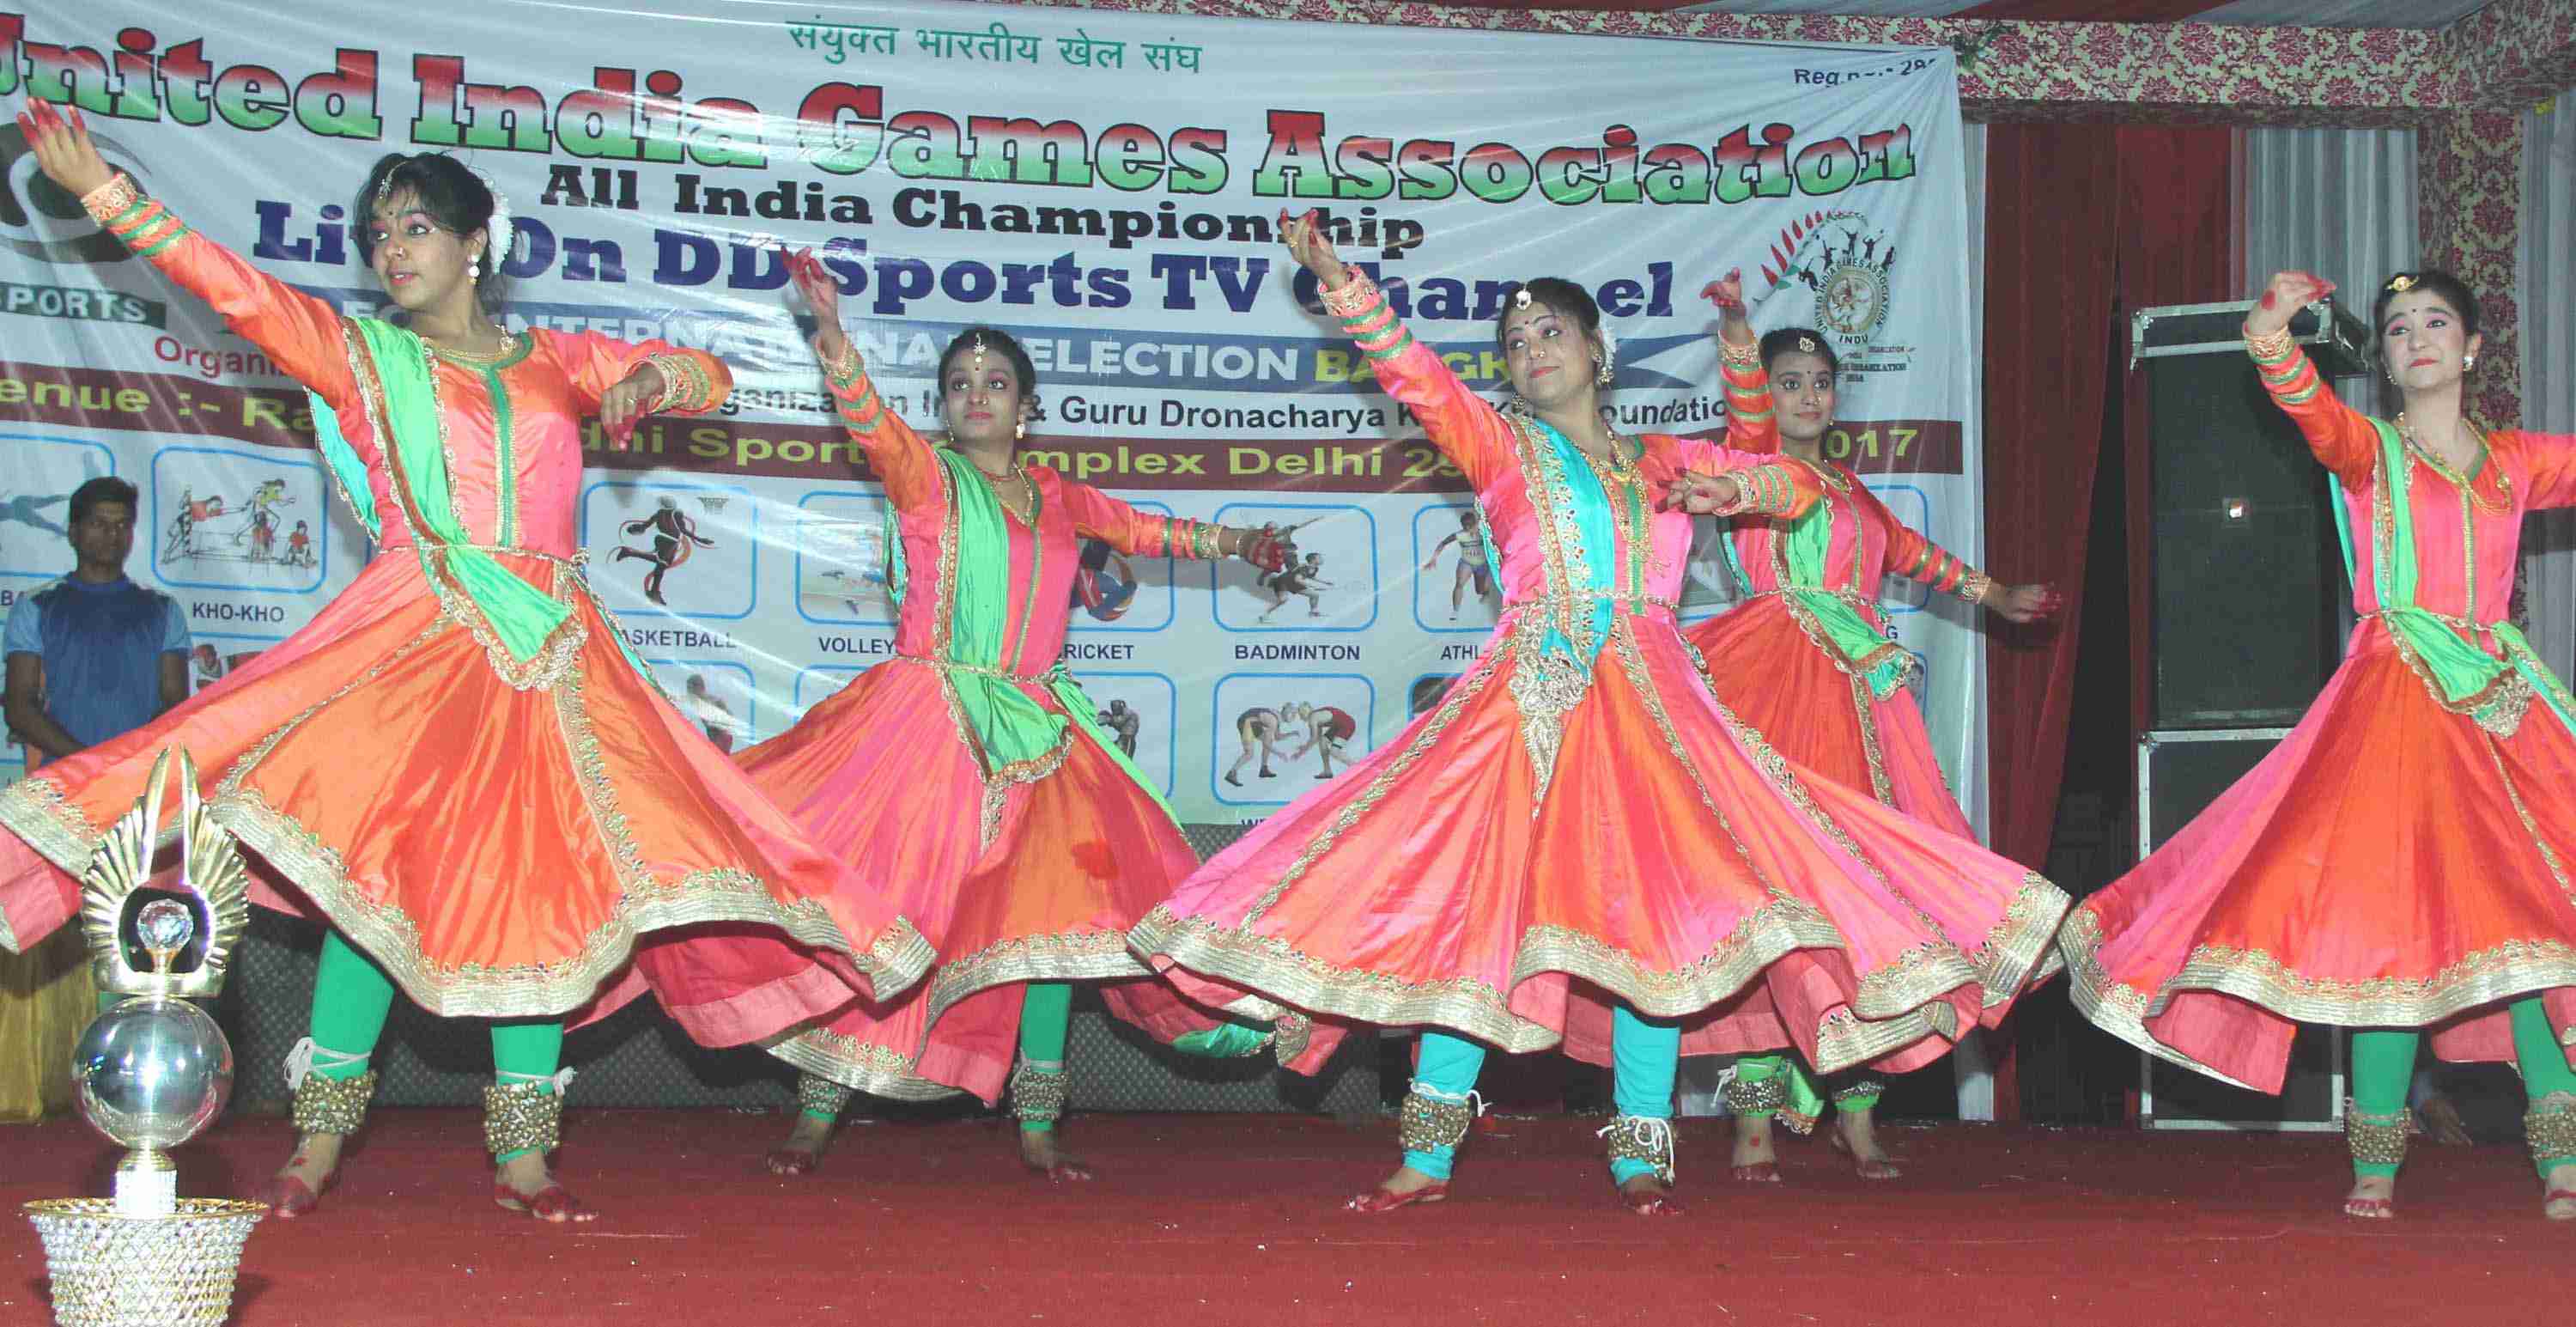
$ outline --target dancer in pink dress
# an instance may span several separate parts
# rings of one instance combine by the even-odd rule
[[[835,279],[810,253],[793,260],[797,284],[822,326],[814,344],[850,435],[860,445],[888,503],[889,590],[899,607],[894,659],[870,669],[779,735],[738,757],[762,790],[797,817],[829,852],[896,884],[900,904],[941,950],[930,980],[900,1000],[858,1005],[771,1048],[804,1071],[794,1132],[767,1160],[778,1174],[811,1171],[853,1089],[900,1099],[1011,1093],[1025,1162],[1054,1179],[1091,1177],[1058,1146],[1071,981],[1098,982],[1111,1012],[1188,1052],[1236,1056],[1262,1050],[1266,1035],[1192,1005],[1125,950],[1125,931],[1197,865],[1183,834],[1066,668],[1064,650],[1082,541],[1095,538],[1130,556],[1237,557],[1276,569],[1285,553],[1273,536],[1145,512],[1016,455],[1037,403],[1035,367],[1017,341],[997,328],[968,328],[943,352],[937,382],[946,436],[934,445],[883,404],[838,321]]]
[[[1309,221],[1284,226],[1290,245],[1392,395],[1418,415],[1434,444],[1464,472],[1499,556],[1504,602],[1496,632],[1471,668],[1402,733],[1208,862],[1133,931],[1135,945],[1207,1001],[1257,1016],[1288,1006],[1316,1015],[1315,1033],[1290,1067],[1314,1070],[1351,1022],[1428,1026],[1400,1128],[1404,1164],[1352,1205],[1370,1213],[1442,1198],[1485,1048],[1567,1051],[1616,1064],[1619,1117],[1605,1132],[1620,1200],[1643,1215],[1672,1211],[1671,1086],[1683,1021],[1756,992],[1820,1068],[1936,1057],[1989,1007],[2019,991],[2046,951],[2067,898],[2027,870],[1795,767],[1717,703],[1673,622],[1693,510],[1795,516],[1819,498],[1813,469],[1675,436],[1613,434],[1598,407],[1615,365],[1589,293],[1553,277],[1529,283],[1501,307],[1496,334],[1521,406],[1497,412],[1409,333],[1375,286],[1340,263]],[[2016,901],[1986,932],[1954,937],[1938,920],[2000,895]],[[1755,346],[1739,309],[1727,321],[1728,354],[1748,362]]]
[[[2550,1219],[2576,1221],[2576,1082],[2563,1048],[2576,1030],[2576,704],[2505,616],[2526,512],[2576,504],[2576,437],[2480,427],[2467,416],[2463,385],[2482,347],[2476,296],[2448,272],[2400,272],[2379,289],[2373,311],[2382,367],[2405,407],[2390,422],[2342,404],[2286,330],[2295,311],[2330,294],[2331,285],[2303,272],[2277,273],[2243,328],[2263,383],[2330,473],[2358,620],[2342,663],[2292,732],[2248,774],[2132,871],[2072,912],[2061,939],[2074,1001],[2097,1025],[2149,1052],[2230,1083],[2278,1093],[2297,1022],[2355,1028],[2346,1130],[2355,1176],[2343,1210],[2354,1217],[2389,1218],[2410,1131],[2406,1100],[2423,1032],[2443,1059],[2516,1062],[2530,1102],[2525,1128]]]

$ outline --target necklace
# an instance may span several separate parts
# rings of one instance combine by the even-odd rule
[[[501,344],[498,350],[483,352],[453,347],[423,338],[433,351],[441,356],[460,362],[475,364],[490,364],[507,358],[519,349],[520,334],[511,333],[495,325],[486,323],[485,329],[499,336]]]
[[[1023,467],[1015,458],[1007,471],[997,474],[978,465],[976,469],[994,489],[995,498],[1026,527],[1034,529],[1036,522],[1034,513],[1036,492]],[[1001,485],[1014,481],[1019,486],[1023,501],[1016,505],[1002,495]]]
[[[2418,461],[2461,490],[2477,509],[2491,515],[2503,514],[2511,509],[2513,498],[2511,477],[2495,466],[2483,464],[2492,460],[2491,450],[2483,433],[2463,419],[2461,425],[2467,427],[2478,447],[2477,468],[2480,476],[2493,472],[2496,495],[2490,497],[2480,492],[2475,477],[2463,474],[2445,461],[2422,439],[2403,411],[2394,422],[2401,438]]]

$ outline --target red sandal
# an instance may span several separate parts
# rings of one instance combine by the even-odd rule
[[[1402,1193],[1380,1188],[1350,1198],[1344,1205],[1345,1210],[1363,1214],[1378,1214],[1392,1211],[1409,1205],[1441,1202],[1448,1196],[1448,1181],[1434,1181],[1418,1189]]]
[[[495,1180],[494,1201],[504,1210],[525,1215],[552,1224],[577,1224],[595,1220],[598,1214],[581,1203],[565,1186],[550,1179],[546,1186],[533,1195],[522,1195],[504,1182]]]

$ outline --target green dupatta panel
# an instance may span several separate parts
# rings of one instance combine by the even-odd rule
[[[2401,650],[2420,663],[2439,702],[2502,736],[2514,732],[2532,693],[2543,699],[2562,725],[2576,732],[2576,704],[2509,620],[2478,625],[2503,647],[2504,657],[2491,656],[2463,637],[2451,621],[2416,603],[2419,567],[2409,493],[2411,469],[2405,445],[2394,425],[2367,416],[2380,442],[2379,492],[2373,501],[2374,584],[2382,619]],[[2333,513],[2348,581],[2356,577],[2356,566],[2344,488],[2339,478],[2332,480]]]
[[[1060,659],[1042,678],[1020,678],[1007,671],[1003,661],[1006,646],[1017,654],[1017,632],[1007,620],[1010,592],[1010,537],[1003,508],[984,475],[963,457],[944,447],[932,449],[942,467],[949,499],[949,522],[943,537],[954,551],[955,583],[946,587],[944,659],[946,681],[983,754],[987,776],[1043,758],[1067,741],[1068,724],[1078,726],[1170,817],[1171,808],[1096,719],[1097,708]],[[886,516],[889,596],[900,610],[908,583],[899,522],[890,504]],[[1021,690],[1024,681],[1036,681],[1051,692],[1067,714],[1054,714]]]
[[[444,556],[448,575],[470,598],[509,653],[522,664],[534,658],[573,609],[522,578],[470,541],[454,513],[440,411],[427,342],[412,332],[371,317],[347,319],[353,355],[363,356],[382,398],[368,403],[375,434],[388,464],[396,468],[411,506],[408,516],[425,576],[439,576],[432,560]],[[365,465],[344,435],[335,412],[317,393],[311,397],[319,448],[371,538],[382,539],[383,514],[376,510]]]
[[[1877,698],[1884,699],[1905,685],[1916,664],[1913,656],[1868,621],[1867,617],[1843,594],[1824,588],[1833,533],[1832,503],[1829,496],[1811,511],[1789,522],[1776,535],[1785,557],[1787,577],[1779,592],[1806,613],[1848,670],[1864,678]],[[1746,594],[1757,594],[1730,538],[1720,540],[1724,556]]]
[[[1565,573],[1581,582],[1558,587],[1564,594],[1589,599],[1586,639],[1579,643],[1552,621],[1539,644],[1542,653],[1579,664],[1587,673],[1612,631],[1616,607],[1612,596],[1622,589],[1617,583],[1616,532],[1608,494],[1580,449],[1554,427],[1533,417],[1525,421],[1526,430],[1547,448],[1565,497],[1561,518],[1571,520],[1572,531],[1560,530],[1560,547],[1565,547],[1564,533],[1575,535],[1574,546],[1567,549]],[[1645,531],[1650,515],[1631,491],[1631,529]],[[1634,597],[1645,597],[1643,584],[1631,588]]]

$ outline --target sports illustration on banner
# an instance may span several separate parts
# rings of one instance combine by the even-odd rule
[[[579,521],[590,574],[638,659],[719,747],[743,750],[892,652],[884,499],[834,414],[785,258],[811,247],[838,279],[847,329],[892,409],[931,432],[935,356],[960,328],[989,322],[1027,344],[1041,410],[1023,454],[1151,511],[1270,530],[1290,549],[1278,571],[1083,547],[1067,657],[1106,730],[1188,822],[1257,821],[1394,734],[1476,656],[1499,608],[1485,537],[1462,483],[1329,320],[1278,236],[1280,213],[1319,210],[1334,242],[1471,384],[1506,392],[1494,320],[1519,280],[1560,274],[1592,290],[1616,339],[1616,427],[1712,435],[1726,426],[1708,282],[1740,266],[1758,327],[1814,327],[1841,357],[1841,421],[1825,442],[1907,523],[1971,560],[1982,552],[1961,120],[1949,51],[1707,43],[1567,37],[980,4],[530,3],[458,0],[427,11],[99,1],[0,14],[0,92],[79,106],[108,157],[191,226],[268,272],[351,312],[379,313],[383,298],[350,241],[351,191],[382,153],[449,150],[493,177],[514,215],[503,321],[704,348],[732,366],[737,390],[716,415],[647,420],[622,453],[593,430]],[[37,173],[16,127],[0,120],[0,442],[0,601],[38,590],[69,569],[63,502],[87,477],[114,473],[142,489],[132,576],[188,606],[202,685],[304,624],[370,554],[314,449],[306,394],[198,303],[174,294]],[[1978,825],[1984,809],[1982,643],[1961,605],[1899,581],[1887,605],[1922,672],[1936,752]],[[1715,529],[1702,530],[1682,608],[1689,621],[1722,611],[1733,593]]]

